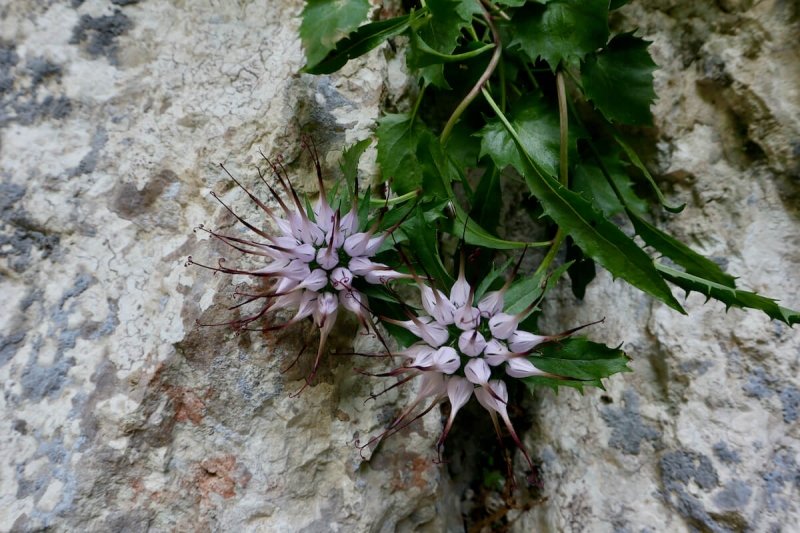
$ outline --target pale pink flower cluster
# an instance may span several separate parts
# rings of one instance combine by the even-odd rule
[[[420,289],[422,305],[428,315],[416,316],[408,310],[409,320],[403,321],[382,317],[381,321],[406,328],[421,340],[405,349],[392,354],[406,357],[404,365],[384,375],[397,375],[409,373],[400,383],[421,375],[420,391],[409,407],[380,435],[369,441],[365,446],[401,429],[429,411],[432,407],[447,398],[451,405],[450,414],[437,445],[439,453],[458,412],[474,394],[477,400],[489,413],[500,436],[498,414],[533,470],[532,464],[513,427],[508,414],[508,392],[504,381],[492,375],[503,365],[507,375],[514,378],[542,376],[558,379],[564,378],[537,369],[528,357],[540,343],[557,338],[531,334],[518,328],[519,323],[537,304],[538,300],[516,316],[503,312],[505,294],[513,278],[513,274],[502,289],[488,293],[475,304],[474,289],[465,279],[462,259],[458,278],[451,289],[449,298],[440,290],[427,286],[414,275]],[[407,422],[406,418],[420,403],[432,397],[434,401],[422,412]]]
[[[189,259],[188,264],[196,264],[222,273],[254,276],[274,280],[271,288],[263,294],[237,294],[247,299],[242,305],[260,300],[266,301],[259,311],[248,317],[217,325],[231,325],[240,330],[250,329],[263,331],[278,329],[311,317],[321,336],[316,362],[306,384],[310,383],[318,366],[328,336],[336,320],[340,306],[356,314],[366,328],[369,318],[366,299],[352,284],[359,277],[372,284],[384,284],[391,280],[407,276],[385,265],[371,260],[391,231],[378,232],[381,216],[368,231],[358,231],[360,225],[355,195],[350,209],[342,217],[340,209],[333,210],[327,199],[318,157],[314,148],[304,138],[303,145],[311,155],[317,171],[320,193],[319,198],[311,212],[307,212],[278,158],[275,163],[266,159],[293,207],[288,206],[258,171],[260,176],[282,209],[284,217],[279,216],[228,173],[231,178],[267,214],[279,231],[276,235],[252,225],[240,217],[223,202],[224,207],[249,229],[265,241],[259,242],[221,234],[199,227],[237,250],[266,260],[268,264],[255,270],[243,270],[225,267],[221,258],[219,267],[206,267]],[[252,328],[248,326],[269,312],[282,309],[298,309],[293,318],[281,325]]]

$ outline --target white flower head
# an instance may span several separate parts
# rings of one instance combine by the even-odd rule
[[[266,290],[253,294],[235,293],[246,298],[240,306],[260,301],[261,307],[257,312],[243,318],[215,325],[230,325],[240,330],[268,331],[288,326],[310,316],[320,332],[320,345],[312,372],[303,388],[309,384],[317,368],[327,338],[336,320],[340,305],[358,316],[363,326],[367,326],[367,300],[354,286],[359,279],[376,284],[407,276],[370,259],[391,231],[380,231],[380,217],[367,232],[357,233],[359,224],[356,194],[349,209],[343,217],[340,206],[335,209],[330,205],[325,189],[319,158],[312,139],[303,137],[303,146],[310,154],[317,174],[320,195],[312,210],[308,210],[292,185],[279,155],[273,162],[264,157],[285,197],[280,196],[259,169],[259,176],[283,212],[283,217],[263,202],[222,167],[228,175],[250,198],[277,228],[277,234],[263,230],[240,217],[225,203],[214,194],[227,211],[258,237],[260,241],[225,235],[198,227],[240,252],[266,261],[265,265],[252,270],[228,268],[220,258],[218,268],[197,264],[190,257],[187,264],[196,264],[220,273],[242,275],[272,280],[272,285]],[[256,328],[251,325],[272,311],[297,308],[295,316],[284,324]]]

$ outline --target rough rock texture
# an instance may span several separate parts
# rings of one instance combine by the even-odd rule
[[[606,316],[606,325],[592,328],[591,337],[613,343],[624,342],[635,372],[607,379],[607,392],[594,390],[583,396],[540,391],[531,405],[533,420],[525,442],[542,464],[547,502],[522,515],[514,531],[713,532],[740,531],[788,532],[800,530],[800,430],[798,408],[800,333],[755,311],[730,310],[693,292],[684,302],[689,316],[681,316],[603,273],[589,288],[585,301],[577,303],[566,286],[558,298],[549,302],[546,330],[557,331]],[[800,9],[796,2],[700,1],[643,1],[626,6],[614,20],[620,30],[634,29],[653,43],[650,49],[661,68],[656,74],[655,131],[644,132],[650,139],[640,144],[658,147],[648,158],[675,203],[688,202],[683,214],[663,216],[657,223],[721,264],[743,288],[779,298],[786,307],[800,308],[800,54]]]
[[[187,255],[210,262],[229,252],[190,231],[198,224],[229,227],[231,219],[209,194],[212,190],[241,213],[256,213],[219,169],[220,161],[237,176],[253,178],[259,148],[269,155],[281,152],[297,186],[314,186],[308,158],[300,154],[299,134],[314,133],[332,178],[342,145],[368,137],[383,104],[399,105],[408,80],[388,46],[331,78],[295,75],[304,62],[296,32],[302,1],[181,3],[75,0],[71,2],[6,2],[0,9],[0,291],[6,311],[0,315],[0,531],[463,531],[459,501],[467,499],[464,483],[450,484],[447,470],[430,462],[442,422],[433,414],[362,462],[353,443],[375,433],[407,403],[409,390],[362,403],[374,384],[352,375],[349,357],[328,357],[312,388],[293,399],[310,367],[307,358],[284,374],[305,339],[306,331],[235,337],[224,329],[196,329],[195,321],[222,321],[234,285],[230,279],[183,267]],[[602,273],[579,305],[566,289],[548,303],[552,318],[542,326],[553,332],[606,315],[606,325],[591,331],[595,339],[625,343],[636,372],[608,380],[608,392],[539,394],[526,406],[533,423],[525,442],[542,469],[546,502],[520,514],[516,531],[791,531],[799,528],[799,334],[752,311],[729,311],[694,294],[686,302],[691,317],[682,317]],[[657,74],[656,128],[642,145],[673,199],[689,202],[684,214],[657,221],[726,266],[744,288],[779,297],[787,307],[800,308],[800,62],[798,5],[788,1],[634,2],[614,20],[622,30],[640,26],[662,68]],[[344,350],[374,343],[344,322],[330,345]],[[367,155],[361,167],[367,177],[376,171]],[[496,500],[462,505],[503,507]]]
[[[283,375],[307,335],[304,326],[286,334],[232,336],[228,329],[196,329],[194,320],[221,321],[234,288],[230,279],[183,266],[188,255],[210,263],[227,251],[191,232],[195,225],[230,227],[231,219],[208,193],[213,190],[241,212],[255,214],[250,202],[219,169],[218,163],[253,183],[259,148],[269,155],[281,152],[297,187],[315,183],[308,157],[301,156],[300,133],[313,133],[333,178],[342,146],[369,136],[384,99],[391,96],[391,77],[404,84],[380,53],[348,70],[360,74],[320,78],[296,75],[304,61],[297,33],[302,1],[167,4],[87,2],[5,3],[0,12],[0,169],[0,287],[5,311],[0,316],[0,382],[3,388],[0,428],[0,531],[411,531],[426,523],[432,532],[441,528],[440,468],[431,463],[431,444],[441,427],[436,416],[417,424],[410,438],[394,440],[364,463],[353,443],[378,432],[407,400],[407,391],[364,404],[373,383],[353,376],[350,358],[331,358],[301,398],[292,399],[310,370],[307,359]],[[344,324],[331,345],[345,351],[354,344],[355,324]],[[365,160],[366,174],[376,169]]]

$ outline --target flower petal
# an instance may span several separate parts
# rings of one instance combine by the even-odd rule
[[[536,368],[530,360],[524,357],[515,357],[509,359],[507,362],[506,373],[510,376],[516,378],[524,378],[532,376],[550,375]]]
[[[508,360],[511,355],[513,355],[504,344],[496,339],[491,339],[487,344],[484,350],[484,358],[490,366],[497,366]]]
[[[330,280],[333,287],[338,290],[351,289],[351,286],[353,275],[347,268],[341,267],[337,267],[330,273]]]
[[[509,338],[516,329],[519,322],[518,316],[512,315],[505,313],[498,313],[489,318],[489,325],[491,333],[495,338],[504,340]]]
[[[466,330],[476,329],[480,323],[480,312],[477,308],[470,306],[464,306],[456,310],[454,317],[454,323],[459,329]]]
[[[434,353],[435,369],[436,370],[445,374],[452,374],[458,370],[461,365],[461,361],[456,351],[453,348],[446,346],[441,347]]]
[[[485,360],[481,358],[478,358],[469,360],[464,368],[465,377],[471,382],[477,385],[486,385],[491,375],[491,369]]]
[[[489,318],[502,311],[504,304],[504,291],[493,291],[488,293],[478,302],[477,306],[480,311],[482,316]]]
[[[458,345],[461,352],[468,356],[473,357],[480,355],[484,350],[487,344],[483,335],[478,330],[472,330],[468,331],[465,331],[459,336]]]
[[[548,339],[547,337],[533,334],[525,331],[515,330],[508,339],[510,351],[521,353],[528,352],[541,343]]]

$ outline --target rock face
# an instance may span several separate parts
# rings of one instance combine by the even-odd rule
[[[286,372],[308,335],[303,327],[262,336],[194,325],[225,321],[237,280],[183,267],[188,254],[209,265],[230,251],[191,231],[197,224],[230,229],[233,218],[209,195],[212,191],[239,213],[257,217],[255,208],[218,167],[218,162],[247,183],[257,182],[258,150],[283,157],[295,185],[313,191],[315,179],[298,141],[302,132],[314,134],[330,178],[335,178],[341,147],[369,136],[384,104],[402,106],[407,81],[400,56],[385,47],[333,77],[296,75],[304,62],[297,34],[302,1],[166,4],[93,1],[51,4],[15,2],[4,5],[0,22],[0,292],[6,312],[0,314],[0,466],[0,531],[464,531],[461,511],[495,504],[466,497],[468,481],[480,483],[481,472],[451,470],[431,463],[442,422],[433,414],[362,458],[354,444],[374,435],[408,403],[411,391],[394,391],[364,404],[376,383],[353,374],[350,356],[328,356],[313,385],[294,399],[311,367],[307,355]],[[524,512],[509,511],[516,531],[790,531],[799,527],[800,336],[755,312],[729,311],[692,293],[684,318],[602,273],[579,304],[565,289],[550,300],[545,330],[556,331],[606,315],[606,325],[591,331],[594,339],[625,344],[635,373],[608,379],[608,390],[556,396],[543,390],[529,403],[526,445],[542,468],[545,502]],[[800,57],[800,17],[795,2],[684,2],[634,2],[614,18],[620,29],[640,28],[662,70],[657,72],[656,130],[646,132],[649,161],[674,199],[688,204],[684,214],[656,221],[725,266],[746,289],[781,298],[785,307],[800,308]],[[356,334],[356,323],[344,321],[330,345],[340,351],[369,351],[376,340]],[[368,153],[360,168],[367,178],[377,171]]]
[[[609,531],[620,532],[693,531],[793,531],[800,528],[800,465],[799,401],[800,334],[755,311],[730,310],[693,292],[684,302],[690,316],[681,316],[604,274],[591,285],[584,302],[576,303],[567,286],[548,306],[546,329],[554,332],[606,316],[606,324],[590,334],[611,344],[624,342],[635,372],[607,379],[607,391],[590,391],[585,397],[541,391],[532,405],[533,419],[526,445],[538,454],[543,466],[546,502],[521,516],[516,531]],[[742,288],[782,299],[782,305],[797,309],[800,304],[800,92],[800,13],[795,2],[675,2],[649,1],[625,6],[615,21],[623,31],[639,27],[639,34],[654,42],[649,49],[662,69],[656,72],[655,130],[650,144],[658,148],[649,158],[675,203],[688,202],[683,214],[662,218],[660,225],[724,266]]]

